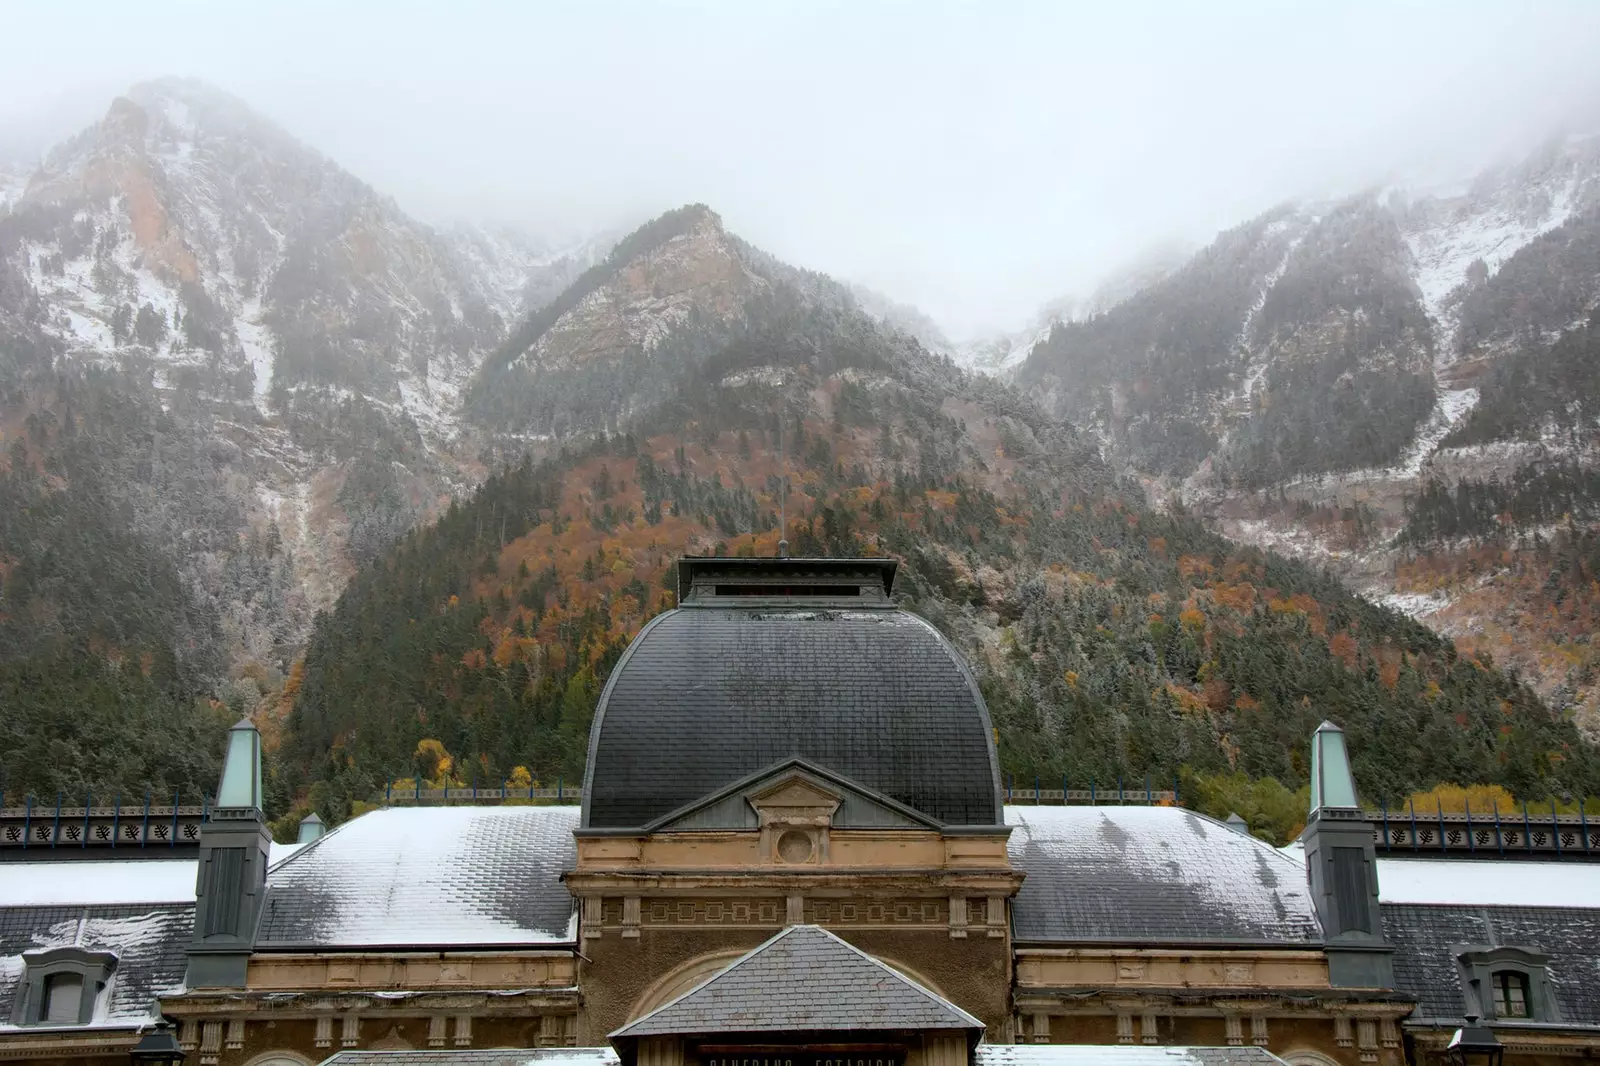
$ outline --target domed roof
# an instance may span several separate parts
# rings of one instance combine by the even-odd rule
[[[680,561],[680,607],[656,618],[640,632],[618,663],[597,706],[590,737],[582,828],[640,829],[713,792],[797,756],[949,825],[1000,825],[1004,819],[990,715],[959,653],[927,621],[893,606],[888,597],[896,564],[888,560],[684,559]]]

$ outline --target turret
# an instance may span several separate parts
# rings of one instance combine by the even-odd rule
[[[194,930],[188,953],[186,983],[190,988],[243,987],[257,920],[265,895],[270,839],[262,808],[260,734],[247,717],[232,727],[217,799],[201,829]]]
[[[1392,952],[1382,934],[1373,826],[1359,805],[1342,729],[1326,720],[1313,734],[1310,811],[1303,839],[1310,890],[1323,931],[1331,983],[1336,987],[1393,988]]]

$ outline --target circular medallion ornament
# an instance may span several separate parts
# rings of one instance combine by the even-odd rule
[[[813,848],[809,834],[796,830],[788,830],[781,835],[778,841],[778,852],[783,861],[790,863],[802,863],[811,859]]]

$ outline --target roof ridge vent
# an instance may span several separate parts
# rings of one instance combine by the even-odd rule
[[[898,564],[895,560],[878,558],[832,559],[780,557],[685,557],[678,560],[678,595],[681,606],[696,606],[785,602],[798,602],[813,606],[823,602],[853,606],[888,606]]]

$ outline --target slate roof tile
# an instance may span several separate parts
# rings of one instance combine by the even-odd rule
[[[1023,942],[1120,942],[1313,944],[1321,941],[1321,930],[1307,886],[1304,867],[1264,842],[1236,833],[1214,819],[1175,807],[1087,807],[1007,806],[1006,821],[1014,827],[1007,845],[1012,865],[1027,874],[1013,909],[1014,937]]]
[[[90,951],[108,951],[118,956],[105,1007],[94,1023],[94,1027],[131,1028],[151,1020],[153,999],[162,992],[182,986],[186,965],[186,949],[192,932],[194,904],[147,904],[28,906],[0,908],[0,1024],[0,1029],[9,1028],[16,993],[24,972],[24,952],[74,945]]]
[[[660,615],[629,646],[597,708],[585,783],[585,827],[638,827],[783,759],[800,756],[948,824],[999,825],[1001,800],[989,717],[959,655],[928,622],[893,608],[862,609],[686,607]]]
[[[578,821],[577,807],[448,807],[379,809],[348,822],[269,870],[267,896],[257,933],[258,947],[470,946],[572,942],[573,900],[559,877],[576,864],[572,830]]]
[[[946,1028],[981,1031],[983,1023],[819,926],[797,925],[785,929],[705,983],[612,1034],[613,1039],[657,1035],[701,1033],[913,1029]]]
[[[1417,998],[1420,1003],[1411,1021],[1427,1019],[1459,1021],[1467,1008],[1455,957],[1460,945],[1488,945],[1518,947],[1550,956],[1547,970],[1563,1023],[1600,1026],[1600,909],[1566,907],[1480,906],[1382,903],[1381,910],[1384,934],[1395,948],[1394,965],[1398,989]],[[1471,877],[1472,865],[1461,863],[1461,876]]]

